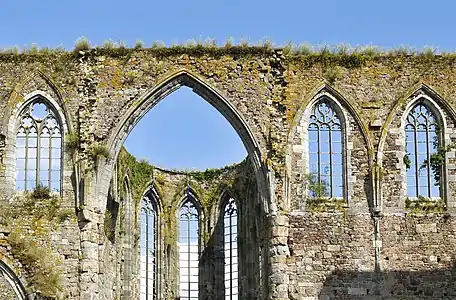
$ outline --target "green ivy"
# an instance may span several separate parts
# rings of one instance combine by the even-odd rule
[[[306,176],[307,190],[308,188],[310,198],[325,198],[329,196],[328,191],[328,183],[323,180],[319,180],[317,174],[313,173],[311,173],[307,175]]]
[[[403,158],[403,162],[406,167],[406,168],[408,171],[411,167],[412,162],[411,161],[409,157],[409,153],[405,154]]]
[[[420,167],[420,169],[425,168],[429,165],[434,177],[435,183],[436,186],[440,185],[441,178],[443,166],[445,162],[446,154],[446,153],[456,149],[456,144],[452,144],[445,146],[438,146],[436,141],[433,146],[437,146],[437,152],[431,154],[429,160],[427,158]]]

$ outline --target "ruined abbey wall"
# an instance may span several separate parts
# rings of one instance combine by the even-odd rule
[[[407,198],[405,180],[403,117],[412,104],[421,99],[433,104],[441,114],[444,126],[443,143],[450,146],[455,140],[456,75],[454,55],[348,54],[315,53],[295,55],[260,47],[231,47],[233,48],[103,49],[68,53],[0,54],[0,140],[2,205],[15,214],[2,217],[0,257],[18,277],[15,287],[23,285],[23,290],[32,297],[39,294],[43,286],[35,272],[40,269],[41,257],[48,255],[60,268],[59,279],[62,286],[53,296],[52,286],[47,290],[50,296],[74,299],[135,299],[135,282],[123,277],[125,273],[135,274],[135,263],[125,264],[129,234],[134,238],[135,222],[130,218],[122,238],[117,230],[120,223],[112,224],[106,220],[107,212],[117,205],[125,210],[125,196],[119,195],[117,157],[125,138],[144,114],[173,90],[183,85],[190,87],[223,114],[239,134],[247,149],[256,190],[248,200],[264,222],[255,246],[257,257],[250,259],[262,275],[256,277],[246,273],[246,290],[259,291],[246,299],[454,299],[456,292],[453,286],[455,253],[455,153],[453,148],[444,154],[443,199],[421,203]],[[78,137],[73,148],[64,150],[61,198],[51,203],[15,192],[15,132],[17,117],[22,105],[37,95],[55,104],[65,122],[65,135]],[[307,196],[308,155],[306,131],[310,107],[322,96],[337,104],[344,119],[344,198],[313,202]],[[56,213],[43,215],[40,211],[40,204],[55,209]],[[44,251],[39,254],[22,251],[28,244]],[[240,230],[245,232],[250,225],[246,224]]]

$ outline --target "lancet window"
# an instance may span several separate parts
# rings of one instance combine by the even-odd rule
[[[226,203],[224,209],[224,252],[225,268],[224,273],[225,295],[225,300],[238,300],[238,245],[237,241],[238,235],[238,229],[237,218],[238,214],[235,200],[231,197]]]
[[[313,198],[330,197],[340,198],[343,197],[343,156],[342,152],[343,146],[341,121],[333,107],[331,102],[327,99],[322,99],[314,105],[309,119],[308,132],[309,158],[309,167],[308,184],[309,196]]]
[[[199,212],[193,200],[188,196],[187,198],[180,208],[179,217],[180,232],[179,241],[179,265],[180,279],[179,283],[180,289],[180,300],[197,300],[199,293],[199,216]]]
[[[406,167],[407,181],[407,195],[411,197],[417,197],[421,196],[428,197],[440,197],[440,182],[442,171],[442,166],[433,167],[431,163],[431,156],[438,151],[440,140],[441,141],[439,124],[435,115],[424,102],[420,102],[412,108],[407,116],[405,126],[405,131],[406,153],[404,158],[404,162]]]
[[[157,203],[155,197],[152,193],[149,193],[144,196],[141,203],[140,222],[140,300],[153,300],[158,299],[158,253],[157,249],[158,233],[158,224]]]
[[[60,191],[61,187],[61,172],[62,150],[62,125],[53,108],[43,98],[38,98],[29,103],[20,113],[19,121],[16,134],[16,188],[19,190],[28,190],[33,189],[38,185],[44,186],[49,188],[53,191]]]

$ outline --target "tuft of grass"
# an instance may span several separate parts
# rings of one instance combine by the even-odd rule
[[[318,54],[323,57],[327,57],[331,56],[332,52],[330,46],[326,45],[325,45],[318,47]]]
[[[335,67],[331,67],[326,70],[324,74],[325,79],[327,80],[330,85],[334,85],[335,81],[339,78],[340,74],[339,70]]]
[[[212,38],[207,38],[204,42],[204,46],[210,49],[216,49],[218,47],[217,44],[216,40]]]
[[[234,39],[231,37],[229,37],[225,42],[224,47],[226,48],[230,48],[234,46]]]
[[[20,53],[20,51],[19,47],[15,46],[11,47],[9,47],[2,50],[1,52],[4,54],[16,55]]]
[[[354,53],[356,53],[367,56],[368,57],[373,57],[381,55],[383,53],[381,49],[376,46],[372,45],[368,45],[370,46],[363,46],[355,49]]]
[[[403,45],[402,45],[398,47],[392,50],[391,50],[390,54],[392,55],[403,56],[411,55],[415,53],[415,51],[414,50]]]
[[[110,158],[110,154],[108,149],[105,145],[97,144],[99,143],[94,143],[90,148],[90,156],[95,160],[102,157],[108,159]]]
[[[351,48],[348,44],[344,43],[343,44],[337,45],[335,48],[335,53],[339,55],[350,55],[352,53]]]
[[[71,155],[72,156],[79,148],[80,140],[79,135],[75,132],[71,132],[66,135],[64,140],[65,142],[65,151]]]
[[[31,195],[32,200],[43,200],[50,199],[51,197],[51,195],[49,187],[38,184],[32,192]]]
[[[298,47],[293,47],[293,54],[298,55],[308,55],[313,53],[313,49],[311,45],[307,43],[304,43],[297,46]]]
[[[111,39],[110,39],[103,41],[102,47],[105,49],[110,50],[114,49],[119,48],[119,44]]]
[[[123,49],[128,49],[128,45],[123,41],[121,39],[118,43],[118,48]]]
[[[74,51],[85,51],[90,49],[91,47],[91,45],[89,41],[86,37],[81,37],[76,40],[74,48]]]
[[[270,50],[274,49],[274,43],[269,39],[265,38],[260,44],[262,47],[268,50]]]
[[[154,41],[152,44],[151,48],[154,49],[159,49],[166,48],[166,44],[164,42],[160,41]]]
[[[190,39],[186,41],[184,45],[187,48],[194,48],[198,45],[195,39]]]
[[[437,49],[433,47],[427,46],[423,48],[423,49],[419,54],[419,56],[423,57],[427,59],[429,59],[436,55],[437,53]]]
[[[240,43],[240,47],[244,47],[245,48],[249,47],[249,42],[247,38],[242,38]]]
[[[295,46],[291,43],[293,42],[289,41],[282,47],[283,53],[284,55],[288,55],[293,54],[293,52],[295,48]]]
[[[23,53],[27,54],[34,55],[38,54],[40,51],[40,50],[37,44],[33,43],[29,48],[25,48]]]
[[[135,44],[134,48],[137,49],[145,48],[144,47],[144,42],[141,40],[137,40],[135,43]]]

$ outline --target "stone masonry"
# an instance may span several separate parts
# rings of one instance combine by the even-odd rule
[[[240,299],[302,300],[325,299],[456,299],[456,176],[455,150],[450,147],[443,157],[442,197],[426,202],[425,208],[407,197],[403,117],[417,101],[426,101],[440,114],[443,131],[443,145],[451,146],[456,140],[456,55],[350,54],[313,53],[297,56],[281,49],[235,46],[226,48],[182,47],[143,49],[94,49],[85,51],[24,54],[0,54],[0,184],[2,207],[0,214],[0,299],[64,299],[93,300],[138,299],[138,204],[146,191],[152,188],[160,197],[163,213],[160,218],[160,299],[178,300],[178,286],[174,211],[188,181],[204,211],[200,265],[200,299],[224,299],[219,223],[220,206],[227,192],[239,202],[239,245]],[[180,86],[187,86],[216,108],[229,121],[244,143],[249,156],[245,162],[223,170],[190,173],[161,170],[135,160],[121,147],[127,136],[146,113]],[[38,97],[55,108],[61,120],[65,141],[73,140],[72,148],[66,146],[62,154],[62,192],[46,195],[16,191],[15,147],[18,115],[23,107]],[[309,168],[307,127],[310,109],[322,97],[331,101],[343,117],[344,168],[343,199],[330,199],[317,204],[309,199],[307,176]]]

